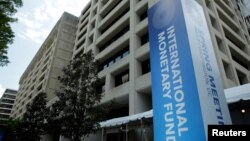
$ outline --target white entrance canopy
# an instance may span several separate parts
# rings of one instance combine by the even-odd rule
[[[107,127],[112,127],[126,124],[130,122],[140,120],[144,118],[149,118],[153,117],[153,110],[151,110],[146,112],[145,112],[129,116],[124,117],[116,118],[101,122],[100,125],[102,128]]]
[[[226,98],[228,104],[240,101],[241,100],[250,100],[250,83],[248,84],[247,84],[231,88],[227,89],[224,90]]]

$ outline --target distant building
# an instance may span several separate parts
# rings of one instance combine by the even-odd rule
[[[15,118],[21,118],[26,110],[26,105],[32,101],[41,91],[47,93],[47,100],[52,100],[55,96],[55,90],[59,89],[60,85],[57,78],[62,72],[62,68],[66,66],[71,58],[73,49],[76,29],[77,21],[78,23],[78,18],[70,14],[65,12],[61,17],[48,36],[40,48],[27,68],[20,78],[19,84],[20,86],[17,93],[17,96],[11,116]]]
[[[248,28],[248,32],[250,33],[250,1],[248,0],[235,0],[238,2],[239,8],[241,11],[242,15],[245,19],[246,24]]]
[[[14,103],[16,96],[17,91],[15,90],[10,89],[6,89],[2,96],[0,100],[0,120],[7,120],[10,116]]]

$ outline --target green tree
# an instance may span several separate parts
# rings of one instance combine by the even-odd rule
[[[13,43],[14,35],[14,34],[11,28],[10,23],[15,22],[18,20],[15,18],[13,18],[13,15],[17,12],[17,8],[21,7],[22,5],[22,0],[0,0],[0,66],[4,66],[8,64],[9,63],[8,59],[7,54],[8,45],[12,43]]]
[[[53,141],[58,141],[60,137],[61,131],[61,119],[59,117],[60,112],[58,107],[59,102],[57,102],[53,104],[53,106],[48,107],[48,113],[49,111],[48,116],[49,114],[47,121],[47,125],[46,130],[48,133],[48,134],[52,135],[53,139]]]
[[[16,141],[16,136],[17,130],[20,125],[21,121],[17,119],[13,120],[15,119],[10,119],[8,120],[1,120],[0,123],[0,131],[4,132],[3,133],[3,141]]]
[[[62,85],[61,90],[56,93],[59,99],[54,105],[56,109],[54,113],[58,113],[56,120],[61,122],[61,128],[60,133],[65,137],[71,139],[75,141],[79,141],[99,129],[99,122],[105,114],[105,110],[101,107],[95,106],[98,105],[103,95],[95,88],[100,84],[100,79],[98,78],[97,63],[94,59],[92,53],[90,52],[78,57],[73,59],[67,67],[63,69],[63,76],[59,78],[59,82],[60,81]]]
[[[46,93],[42,93],[44,92],[40,93],[33,99],[32,103],[27,105],[26,109],[27,109],[23,117],[17,133],[17,135],[18,141],[40,141],[41,137],[42,134],[43,136],[46,132],[45,133],[46,125],[47,114],[46,103]]]

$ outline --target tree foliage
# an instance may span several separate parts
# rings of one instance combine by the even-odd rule
[[[22,6],[22,0],[0,0],[0,38],[0,66],[4,66],[8,64],[6,63],[9,63],[8,59],[7,54],[8,45],[12,43],[13,43],[14,35],[14,34],[11,28],[10,23],[17,21],[17,19],[15,18],[13,18],[13,13],[14,15],[17,11],[17,8]]]
[[[23,117],[17,133],[17,135],[18,141],[40,141],[41,137],[41,135],[43,135],[45,134],[47,114],[46,103],[46,93],[39,93],[34,99],[31,104],[28,104],[26,108],[27,109]]]
[[[83,138],[96,131],[99,127],[99,122],[102,118],[104,114],[104,109],[96,106],[100,101],[103,95],[95,88],[100,84],[100,80],[98,77],[97,66],[97,62],[95,61],[91,52],[90,52],[78,57],[73,59],[67,67],[63,69],[63,76],[59,77],[59,81],[62,83],[61,91],[56,92],[59,99],[54,105],[52,109],[55,109],[53,113],[57,113],[57,118],[54,118],[61,123],[61,128],[60,133],[65,137],[71,139],[75,141],[79,141]]]
[[[17,130],[20,125],[21,121],[17,119],[13,120],[14,119],[11,119],[7,120],[1,120],[0,123],[0,131],[4,132],[3,133],[3,137],[2,140],[5,141],[16,141],[16,134],[18,130]]]
[[[58,106],[59,102],[57,102],[53,104],[54,105],[47,108],[49,108],[48,111],[49,112],[48,115],[49,115],[47,121],[47,130],[46,130],[48,134],[52,135],[53,136],[53,140],[59,140],[61,132],[61,120],[62,119],[58,118],[60,113]]]

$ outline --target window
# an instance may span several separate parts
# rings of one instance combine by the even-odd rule
[[[88,23],[88,21],[87,21],[82,25],[80,27],[79,32],[81,32],[84,28],[84,26],[85,28]]]
[[[117,106],[111,107],[111,109],[109,113],[108,114],[108,119],[111,119],[121,117],[128,116],[129,114],[129,109],[128,105],[126,105],[123,107],[117,108]]]
[[[141,46],[145,44],[149,41],[149,36],[148,31],[147,33],[143,35],[140,37],[141,41]]]
[[[250,62],[250,61],[241,55],[239,54],[241,53],[239,53],[232,48],[231,47],[229,48],[232,56],[232,59],[236,62],[243,67],[248,70],[250,70],[250,64],[249,66]]]
[[[243,44],[242,40],[238,38],[232,33],[227,29],[223,27],[224,33],[225,31],[226,38],[230,41],[237,47],[243,51],[245,52],[246,51],[246,47],[244,43]]]
[[[8,119],[10,117],[7,115],[0,115],[0,118],[4,119]]]
[[[9,93],[15,94],[17,92],[13,90],[7,90],[4,92]]]
[[[105,43],[100,47],[99,48],[99,52],[103,51],[105,49],[114,42],[126,33],[128,32],[130,27],[128,26],[130,25],[127,26],[119,32],[112,37],[114,38],[112,38]]]
[[[84,50],[80,51],[76,54],[75,53],[74,58],[78,58],[83,54]]]
[[[85,43],[85,39],[84,39],[79,43],[78,44],[76,47],[76,49],[78,49]]]
[[[6,99],[2,99],[1,102],[6,103],[14,103],[14,100]]]
[[[102,34],[106,31],[113,25],[118,21],[130,10],[129,7],[128,8],[114,19],[113,20],[113,21],[104,28],[100,30],[101,35]],[[112,20],[112,19],[111,18],[111,20]]]
[[[1,109],[0,108],[0,113],[11,113],[11,110]]]
[[[109,0],[107,0],[103,0],[101,1],[104,6],[108,1]]]
[[[249,64],[245,63],[248,61],[243,62],[245,61],[241,60],[242,59],[235,56],[232,56],[232,59],[236,62],[243,67],[248,70],[250,70],[250,68]]]
[[[45,74],[43,74],[39,79],[39,81],[43,81],[45,77]]]
[[[97,93],[104,93],[105,91],[105,78],[103,78],[98,86],[96,87]]]
[[[102,18],[104,19],[115,7],[123,0],[117,0],[113,2],[117,2],[113,5],[112,4],[112,8],[111,6],[106,13],[102,14]]]
[[[40,91],[42,88],[42,84],[41,84],[37,87],[37,91]]]
[[[96,7],[93,11],[93,15],[96,15],[97,13],[97,9]]]
[[[7,108],[12,108],[14,106],[5,104],[0,104],[0,107]]]
[[[91,29],[94,29],[95,27],[95,23],[96,25],[95,20],[91,22]]]
[[[89,45],[93,43],[93,35],[89,37]]]
[[[225,72],[227,78],[233,81],[234,81],[233,75],[232,74],[232,70],[229,64],[224,61],[223,60],[223,64]]]
[[[129,48],[128,46],[126,47],[122,50],[111,57],[99,65],[99,71],[100,71],[106,68],[111,66],[119,61],[123,58],[127,56],[129,53]]]
[[[85,20],[89,15],[90,14],[88,10],[88,13],[84,16],[80,22],[81,23],[83,23]]]
[[[238,70],[236,70],[238,77],[238,78],[240,85],[243,85],[248,83],[248,80],[246,74],[245,74]]]
[[[36,80],[36,77],[35,77],[32,82],[33,84]]]
[[[220,38],[216,36],[217,45],[220,51],[224,53],[226,53],[222,39],[220,39]]]
[[[115,87],[116,87],[125,83],[129,81],[129,70],[127,70],[115,76]]]
[[[217,21],[215,17],[214,19],[214,17],[210,15],[210,20],[213,27],[217,30],[219,30],[219,26]]]
[[[22,113],[22,109],[20,109],[19,111],[20,115]]]
[[[150,72],[150,59],[147,59],[141,63],[142,74],[146,74],[146,73]]]
[[[82,11],[82,15],[83,15],[89,10],[91,6],[90,3],[89,3],[87,7]]]
[[[13,95],[5,95],[2,97],[6,98],[15,99],[15,96]]]
[[[140,17],[140,21],[141,21],[148,17],[147,12],[147,10],[141,14]]]
[[[79,40],[84,36],[87,31],[87,29],[86,29],[78,36],[78,40]]]
[[[35,86],[33,85],[34,86],[30,87],[30,91],[34,90]]]

